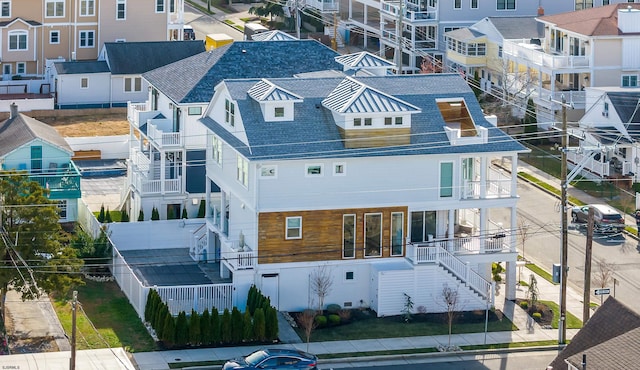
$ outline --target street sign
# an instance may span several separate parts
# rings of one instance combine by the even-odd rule
[[[606,295],[610,294],[610,288],[604,288],[602,289],[596,289],[594,292],[595,295]]]

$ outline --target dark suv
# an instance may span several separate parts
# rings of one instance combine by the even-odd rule
[[[622,215],[618,211],[606,204],[596,204],[592,205],[589,205],[572,208],[571,215],[572,222],[577,223],[584,223],[588,222],[589,207],[593,207],[594,211],[594,232],[601,233],[609,233],[622,232],[625,227],[625,221]]]

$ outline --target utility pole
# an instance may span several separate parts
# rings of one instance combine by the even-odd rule
[[[561,284],[560,305],[560,316],[558,325],[559,329],[559,344],[565,344],[566,340],[566,308],[567,286],[567,281],[568,263],[567,259],[568,249],[568,231],[567,208],[567,192],[568,188],[567,175],[567,153],[568,147],[567,124],[567,103],[563,94],[561,103],[562,109],[562,143],[561,166],[561,228],[561,259],[560,280]]]
[[[592,254],[593,233],[594,221],[594,211],[593,207],[589,207],[588,216],[585,261],[584,286],[583,307],[583,325],[586,324],[589,319],[590,315],[590,304],[591,276]]]
[[[76,356],[76,323],[77,301],[77,291],[73,291],[72,310],[72,323],[71,344],[70,342],[71,347],[70,370],[75,370]]]

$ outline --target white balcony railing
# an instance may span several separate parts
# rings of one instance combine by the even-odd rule
[[[320,11],[321,12],[333,12],[338,11],[339,7],[339,2],[334,0],[305,0],[304,2],[307,6],[312,7]]]
[[[257,255],[257,253],[250,248],[246,243],[243,247],[240,247],[239,240],[232,241],[228,239],[221,241],[221,258],[231,266],[235,270],[249,269],[254,268]]]
[[[529,40],[511,41],[505,40],[503,43],[503,53],[509,56],[527,61],[537,66],[554,70],[561,69],[582,69],[590,67],[589,56],[558,55],[547,53],[543,50],[541,46],[536,44],[530,44]]]
[[[433,257],[430,253],[428,248],[436,246],[444,249],[456,255],[469,254],[480,254],[500,252],[510,252],[510,248],[508,244],[506,234],[501,234],[497,236],[482,237],[478,236],[470,236],[456,237],[452,239],[442,238],[434,239],[427,242],[408,244],[407,257],[415,264],[433,262]]]
[[[462,136],[462,130],[457,128],[452,128],[445,126],[444,129],[447,135],[451,145],[463,145],[480,144],[484,144],[488,142],[488,130],[484,127],[476,126],[477,135],[473,136]]]
[[[410,3],[405,3],[407,4],[402,5],[403,9],[403,15],[404,21],[411,22],[415,22],[428,21],[433,22],[437,21],[438,17],[437,18],[438,12],[436,9],[432,8],[429,10],[420,10],[419,7],[414,5]],[[398,15],[401,4],[399,1],[381,1],[381,10],[386,13],[397,17]]]
[[[129,159],[134,167],[141,172],[148,173],[150,169],[151,163],[149,157],[142,152],[136,148],[132,148],[130,151],[130,155]]]
[[[146,177],[146,174],[139,171],[134,170],[131,174],[132,179],[131,184],[139,191],[144,194],[155,194],[178,193],[182,193],[182,181],[181,176],[175,179],[151,180]]]
[[[603,162],[602,159],[595,160],[593,156],[589,156],[583,170],[585,170],[601,178],[604,178],[610,175],[610,162]],[[567,151],[567,160],[571,163],[575,165],[582,163],[588,155],[581,153],[571,151]]]
[[[553,101],[562,101],[563,96],[567,103],[572,104],[574,109],[584,109],[586,104],[586,92],[584,91],[573,90],[561,91],[553,91],[548,89],[540,88],[538,90],[539,103],[540,102],[552,109],[555,104],[556,108],[555,109],[561,106]]]
[[[157,115],[158,111],[150,111],[148,103],[133,103],[129,102],[127,109],[127,116],[129,121],[134,127],[139,128],[144,124],[150,119]]]
[[[160,147],[177,146],[182,146],[182,136],[180,132],[165,132],[150,122],[147,126],[147,136],[153,141]]]

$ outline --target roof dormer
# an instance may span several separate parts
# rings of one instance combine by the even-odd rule
[[[322,105],[332,111],[334,119],[347,148],[379,147],[410,144],[411,120],[411,115],[422,111],[413,105],[368,86],[348,76],[322,101]]]
[[[343,72],[365,70],[374,75],[382,76],[387,75],[390,70],[395,67],[395,64],[369,52],[364,51],[362,52],[344,55],[339,56],[335,58],[335,61],[343,65]]]
[[[488,138],[488,131],[485,127],[477,126],[474,121],[468,110],[465,102],[463,98],[453,98],[449,99],[436,99],[436,102],[445,124],[444,128],[451,145],[464,145],[486,143]]]
[[[302,97],[284,89],[265,79],[263,79],[249,89],[248,95],[260,104],[264,120],[268,122],[291,121],[294,119],[294,103],[303,101]]]

